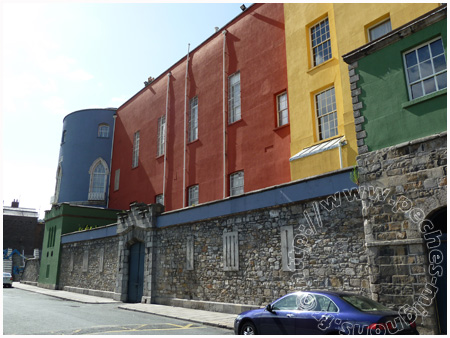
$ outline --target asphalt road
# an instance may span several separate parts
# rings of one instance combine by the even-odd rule
[[[230,330],[154,315],[119,309],[119,304],[86,304],[64,300],[36,293],[13,288],[3,288],[3,335],[54,335],[90,335],[208,335],[230,335],[234,333]]]

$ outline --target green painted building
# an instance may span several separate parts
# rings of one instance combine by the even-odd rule
[[[58,286],[59,266],[61,243],[61,235],[73,232],[90,227],[102,226],[116,223],[117,219],[117,210],[105,209],[93,207],[73,205],[66,203],[54,205],[51,210],[45,212],[45,228],[41,261],[38,285],[45,288],[56,289]]]
[[[447,74],[446,67],[447,31],[446,4],[433,11],[433,15],[429,13],[343,56],[344,60],[350,65],[350,74],[359,154],[377,150],[427,136],[444,132],[447,128]]]

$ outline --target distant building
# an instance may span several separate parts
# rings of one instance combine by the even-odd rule
[[[59,158],[57,167],[55,193],[51,200],[52,204],[67,202],[74,204],[106,207],[108,194],[112,145],[114,126],[114,119],[115,109],[110,108],[106,109],[88,109],[76,111],[64,117]]]
[[[14,200],[10,207],[3,206],[3,249],[10,249],[19,251],[22,254],[32,257],[34,253],[34,249],[42,249],[42,243],[44,231],[44,223],[38,222],[38,213],[35,209],[19,207],[19,201]]]

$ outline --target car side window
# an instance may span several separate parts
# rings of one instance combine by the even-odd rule
[[[324,312],[338,312],[338,309],[334,302],[329,299],[328,297],[321,295],[315,295],[316,301],[316,306],[315,311]]]
[[[297,296],[295,295],[289,295],[277,301],[272,305],[272,309],[275,310],[296,310],[298,309],[297,304]]]

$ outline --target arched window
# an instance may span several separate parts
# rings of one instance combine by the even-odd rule
[[[109,125],[105,123],[100,123],[98,127],[98,137],[101,138],[108,138],[109,136]]]
[[[88,200],[91,201],[103,201],[106,199],[106,195],[107,179],[109,172],[107,163],[101,158],[98,158],[92,165],[89,172],[90,174],[90,184]]]

